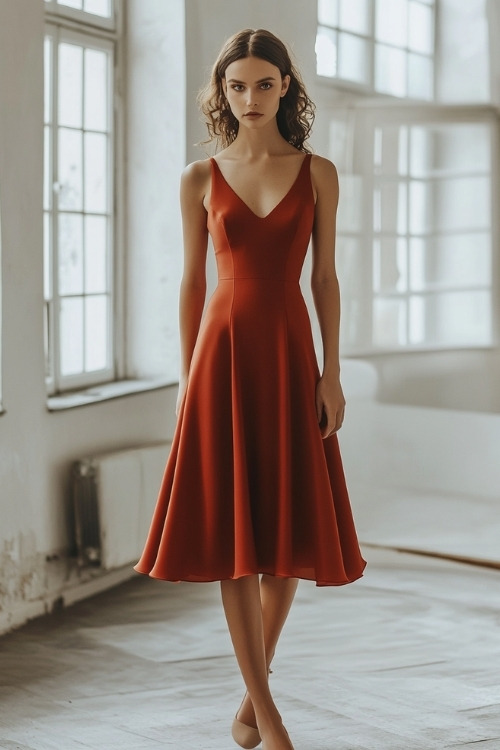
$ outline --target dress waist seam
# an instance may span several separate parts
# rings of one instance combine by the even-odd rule
[[[256,280],[278,282],[294,284],[300,284],[300,279],[287,279],[279,277],[273,277],[267,276],[263,277],[257,276],[229,276],[227,277],[218,277],[218,281],[227,281],[250,280]]]

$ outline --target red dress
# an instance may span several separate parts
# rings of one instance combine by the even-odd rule
[[[193,354],[188,382],[145,549],[135,569],[152,577],[172,581],[208,582],[259,573],[315,580],[318,585],[342,585],[361,577],[366,563],[360,554],[336,436],[322,440],[315,410],[315,389],[319,375],[307,309],[298,284],[314,221],[314,201],[310,173],[311,156],[306,155],[292,188],[264,219],[253,213],[225,180],[215,160],[211,159],[212,183],[208,227],[214,245],[218,271],[218,285],[207,306]]]

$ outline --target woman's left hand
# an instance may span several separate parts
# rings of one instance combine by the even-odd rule
[[[323,375],[317,383],[316,392],[316,410],[322,438],[324,439],[330,436],[339,430],[344,420],[345,400],[339,377],[326,377]]]

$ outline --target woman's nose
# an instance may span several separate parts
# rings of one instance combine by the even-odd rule
[[[255,107],[257,106],[256,97],[255,93],[249,90],[247,97],[247,105],[250,107]]]

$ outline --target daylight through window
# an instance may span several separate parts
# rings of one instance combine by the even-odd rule
[[[50,27],[45,42],[45,130],[44,241],[45,344],[47,373],[51,392],[113,379],[113,64],[113,43],[60,28]],[[86,9],[93,12],[109,12],[109,2],[84,2]],[[65,4],[81,8],[83,3],[73,0]]]
[[[434,28],[435,0],[318,0],[318,27],[316,45],[318,75],[352,83],[367,89],[399,97],[431,100],[434,95]]]

